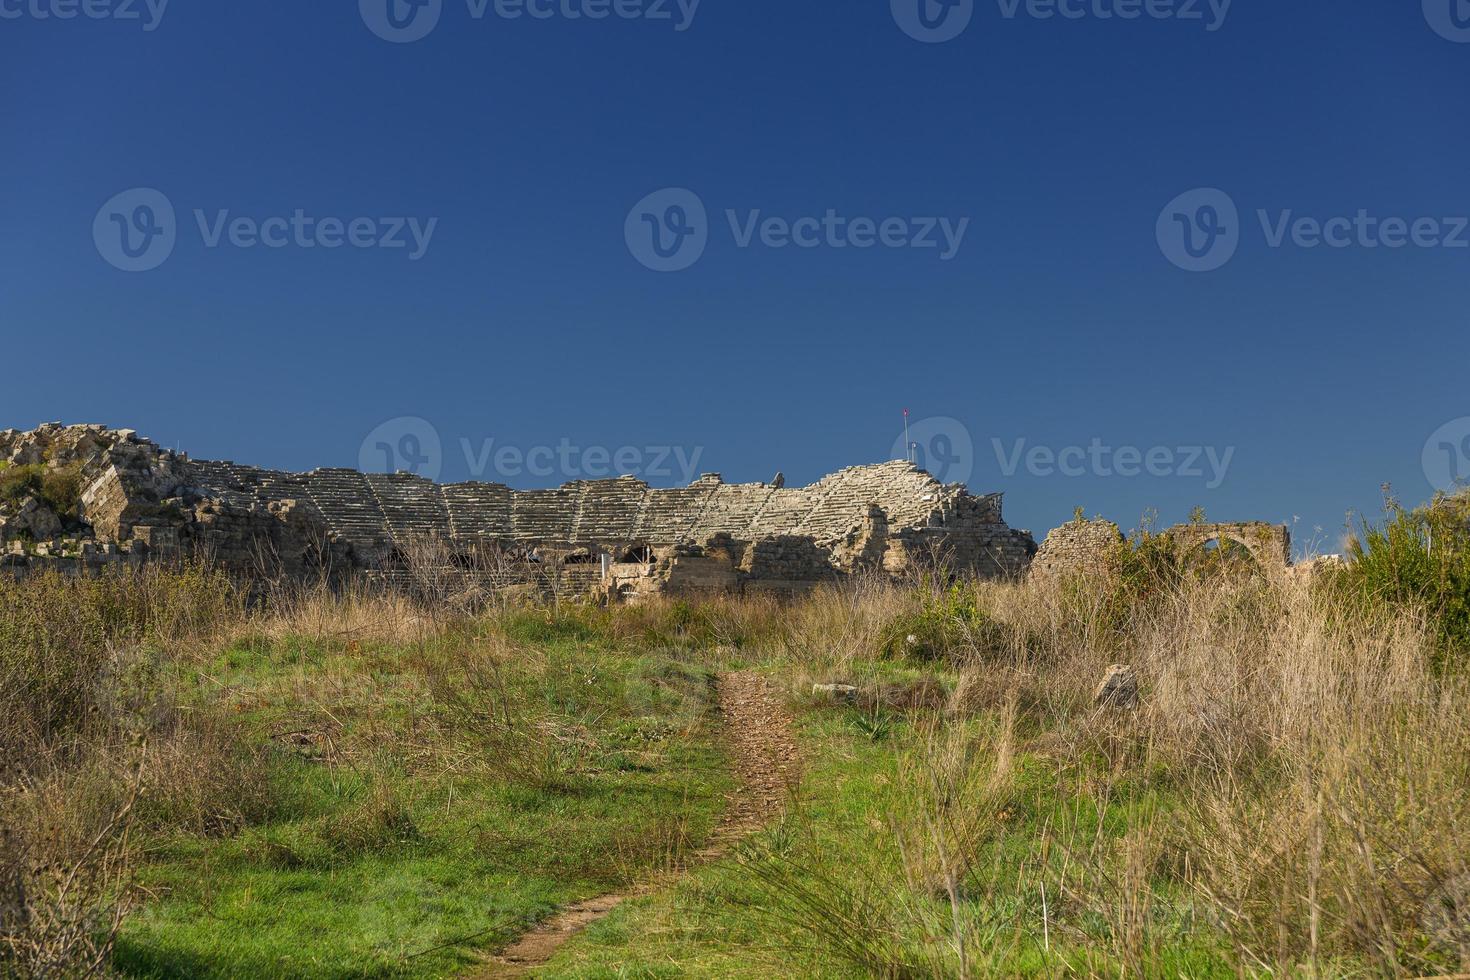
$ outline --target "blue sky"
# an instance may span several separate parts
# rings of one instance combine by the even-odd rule
[[[0,427],[60,420],[124,425],[199,455],[294,469],[372,462],[380,443],[447,480],[477,477],[533,487],[628,467],[666,485],[694,470],[803,483],[841,466],[891,458],[908,408],[936,469],[1006,495],[1010,522],[1044,533],[1080,505],[1132,527],[1149,507],[1169,523],[1200,504],[1216,519],[1297,520],[1299,540],[1320,525],[1330,551],[1348,510],[1374,509],[1385,480],[1411,501],[1470,469],[1467,312],[1470,308],[1470,134],[1461,104],[1470,76],[1470,4],[1109,0],[999,0],[926,7],[928,43],[916,0],[799,3],[738,0],[534,0],[445,0],[420,10],[389,0],[207,4],[172,0],[0,0],[0,79],[5,85],[0,183]],[[675,251],[676,271],[654,271],[653,230]],[[123,230],[150,269],[128,272]]]

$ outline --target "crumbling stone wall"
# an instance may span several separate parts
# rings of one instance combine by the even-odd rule
[[[990,577],[1022,574],[1036,549],[1030,535],[1004,525],[1000,495],[976,497],[959,485],[944,485],[906,461],[848,468],[801,489],[774,483],[728,484],[717,474],[706,474],[688,487],[658,490],[635,478],[576,482],[551,490],[518,491],[497,484],[440,485],[408,474],[376,475],[338,468],[294,474],[222,462],[192,460],[122,430],[51,426],[37,432],[0,434],[0,457],[80,461],[87,478],[80,511],[91,539],[131,548],[136,543],[155,555],[206,554],[234,570],[294,575],[325,566],[345,571],[401,569],[414,542],[433,538],[447,543],[451,559],[466,565],[488,547],[541,573],[554,564],[558,580],[631,590],[788,590],[867,570],[897,572],[938,555],[956,571]],[[612,572],[617,565],[639,566],[639,571]]]
[[[1285,570],[1291,563],[1291,538],[1289,528],[1283,525],[1273,525],[1262,522],[1190,524],[1176,526],[1164,533],[1173,538],[1181,554],[1188,554],[1213,542],[1238,544],[1246,550],[1262,569],[1269,571]]]
[[[1109,557],[1124,539],[1117,525],[1101,519],[1087,521],[1079,518],[1050,532],[1040,547],[1032,564],[1032,574],[1058,576],[1077,574],[1094,575],[1106,573],[1110,568]],[[1212,542],[1232,542],[1243,547],[1263,570],[1272,571],[1285,569],[1291,565],[1289,528],[1258,522],[1240,523],[1184,524],[1162,531],[1161,536],[1170,540],[1180,556],[1185,558]]]
[[[1117,524],[1101,519],[1085,520],[1080,517],[1051,531],[1040,546],[1032,566],[1032,574],[1057,577],[1071,575],[1094,575],[1106,573],[1110,567],[1110,557],[1124,538]]]

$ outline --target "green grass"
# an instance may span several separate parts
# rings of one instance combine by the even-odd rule
[[[224,704],[267,748],[277,810],[272,818],[223,839],[167,832],[150,839],[140,883],[151,899],[127,924],[118,943],[116,965],[129,977],[430,977],[462,970],[566,904],[622,887],[706,837],[717,820],[731,779],[709,720],[713,674],[678,661],[615,650],[576,629],[523,633],[540,659],[510,677],[522,706],[542,722],[562,725],[582,742],[574,771],[551,785],[505,781],[493,765],[479,766],[472,744],[441,737],[427,676],[458,649],[400,650],[302,638],[245,641],[223,652],[193,677],[197,701]],[[296,749],[270,736],[300,730],[330,732],[330,742]]]
[[[874,738],[861,708],[815,709],[799,726],[806,765],[800,804],[785,822],[762,833],[736,859],[703,869],[664,892],[624,905],[563,948],[542,976],[563,978],[752,977],[783,975],[841,978],[874,975],[960,975],[952,941],[953,914],[947,896],[916,893],[905,877],[893,828],[913,824],[922,805],[905,775],[905,761],[919,751],[921,716],[895,717],[882,735]],[[1055,889],[1046,898],[1031,889],[1038,877],[1055,883],[1091,860],[1091,874],[1119,873],[1116,847],[1133,827],[1165,814],[1178,803],[1165,778],[1110,782],[1108,760],[1098,758],[1082,769],[1062,766],[1042,750],[1023,751],[991,800],[995,823],[978,836],[961,889],[960,918],[967,935],[970,975],[1236,976],[1216,934],[1202,921],[1189,897],[1160,877],[1150,883],[1156,894],[1148,925],[1151,948],[1120,952],[1119,927],[1103,909],[1072,903]],[[982,717],[962,723],[982,745],[995,736],[995,717]],[[847,945],[887,950],[888,959],[860,962],[844,952]],[[820,897],[821,904],[803,907],[788,898],[803,888]],[[850,913],[854,928],[838,924]]]
[[[707,839],[733,783],[713,713],[715,667],[754,662],[791,691],[839,679],[862,688],[853,706],[793,697],[804,780],[786,816],[731,854],[619,909],[564,947],[543,974],[556,977],[1339,976],[1444,974],[1466,966],[1465,839],[1457,819],[1467,784],[1464,678],[1430,668],[1438,647],[1428,624],[1328,601],[1339,592],[1188,579],[1146,602],[1037,583],[870,597],[820,596],[788,608],[725,604],[503,611],[475,620],[439,620],[431,631],[395,602],[302,604],[285,616],[251,615],[209,575],[151,575],[132,580],[41,578],[0,592],[0,748],[24,767],[0,795],[0,830],[17,827],[29,851],[0,849],[0,869],[64,912],[37,868],[83,868],[99,915],[134,870],[143,904],[125,923],[113,960],[124,977],[436,977],[460,974],[566,904],[647,880]],[[1136,712],[1096,708],[1091,687],[1115,653],[1133,663],[1145,686]],[[108,844],[115,877],[76,859],[137,789],[129,849]]]

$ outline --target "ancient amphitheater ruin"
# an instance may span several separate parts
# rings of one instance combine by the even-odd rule
[[[491,569],[508,581],[554,582],[558,588],[624,598],[663,592],[785,593],[869,570],[897,574],[941,555],[956,571],[994,578],[1025,573],[1036,549],[1032,536],[1004,524],[1000,495],[976,496],[902,461],[848,468],[801,489],[772,484],[728,484],[712,473],[681,489],[655,489],[634,477],[574,483],[550,490],[519,490],[483,483],[440,485],[412,475],[371,475],[341,468],[297,474],[187,458],[122,429],[52,424],[30,432],[0,431],[0,479],[9,488],[0,505],[0,560],[13,571],[49,567],[79,570],[179,556],[206,555],[236,572],[291,576],[360,573],[392,576],[409,571],[418,550],[467,575]]]

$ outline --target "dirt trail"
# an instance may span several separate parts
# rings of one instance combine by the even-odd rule
[[[799,762],[789,717],[776,690],[765,679],[750,672],[724,674],[717,683],[719,707],[741,785],[731,799],[726,814],[708,843],[685,860],[682,867],[641,885],[571,905],[524,936],[473,975],[476,979],[521,976],[546,963],[559,948],[589,925],[605,916],[622,903],[670,885],[689,868],[718,859],[740,840],[763,826],[781,812],[790,789],[799,776]]]

